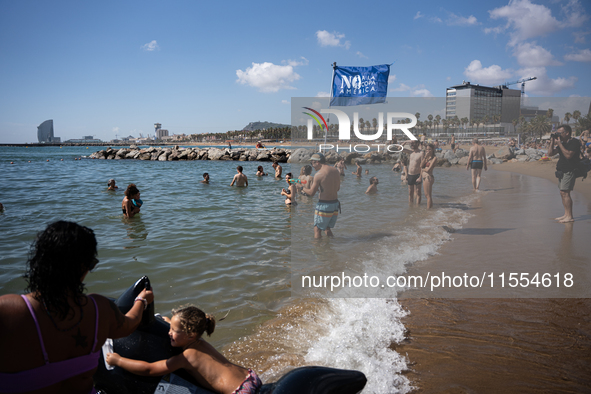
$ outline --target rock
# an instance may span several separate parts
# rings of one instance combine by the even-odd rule
[[[257,156],[256,160],[259,161],[269,161],[271,156],[269,152],[270,151],[261,151]]]
[[[494,153],[494,157],[501,160],[509,160],[516,156],[515,155],[514,150],[510,148],[507,146],[503,146]]]
[[[458,164],[464,166],[466,166],[468,163],[468,157],[466,156],[462,157],[461,157],[457,163]]]
[[[448,160],[449,163],[454,165],[459,163],[460,159],[456,157],[450,160]],[[467,159],[466,162],[467,164]]]
[[[443,155],[443,159],[444,158],[451,162],[452,159],[460,158],[451,150],[447,150]]]
[[[469,155],[469,151],[459,148],[457,148],[455,153],[456,157],[461,158],[465,157]]]
[[[528,156],[524,154],[522,155],[517,155],[516,157],[517,161],[522,162],[528,161],[529,160],[529,156]]]
[[[138,157],[139,160],[150,160],[151,158],[151,153],[147,152],[142,152],[144,153],[140,153]]]
[[[294,151],[291,155],[288,161],[288,163],[307,163],[314,152],[314,150],[305,148],[299,148]]]
[[[226,154],[225,150],[223,150],[216,148],[209,148],[208,152],[208,156],[209,160],[219,160],[222,156]]]
[[[172,152],[172,150],[170,149],[166,149],[162,151],[162,152],[158,157],[158,161],[167,161],[168,157]]]

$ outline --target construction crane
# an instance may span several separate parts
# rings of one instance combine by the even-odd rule
[[[523,104],[525,93],[525,82],[538,79],[536,78],[538,77],[531,77],[527,78],[521,79],[520,80],[512,82],[507,83],[506,82],[504,86],[507,87],[510,85],[521,83],[521,105],[519,106],[523,107],[524,102]]]

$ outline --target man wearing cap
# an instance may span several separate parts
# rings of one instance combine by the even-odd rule
[[[331,166],[325,164],[326,162],[325,156],[321,153],[315,153],[310,157],[310,162],[316,172],[311,185],[306,187],[303,191],[309,196],[313,196],[319,189],[319,200],[316,206],[314,220],[314,238],[321,238],[322,231],[326,231],[326,236],[333,237],[331,229],[335,226],[340,209],[340,204],[337,193],[340,189],[340,175],[339,170]]]

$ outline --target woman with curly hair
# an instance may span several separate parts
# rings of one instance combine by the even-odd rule
[[[143,310],[154,298],[151,290],[143,289],[130,311],[123,315],[113,301],[97,294],[84,295],[84,278],[97,265],[97,244],[94,232],[90,229],[72,222],[59,221],[49,225],[44,231],[39,233],[32,247],[25,277],[28,283],[28,294],[22,295],[10,294],[0,297],[0,386],[0,392],[17,393],[34,391],[38,393],[94,393],[92,377],[98,365],[101,348],[107,338],[119,338],[131,334],[140,323]]]

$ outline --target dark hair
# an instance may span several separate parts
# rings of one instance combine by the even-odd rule
[[[26,290],[32,292],[37,300],[44,303],[48,311],[54,312],[62,319],[68,315],[70,308],[68,301],[68,296],[82,297],[84,290],[84,284],[81,279],[85,272],[94,268],[96,264],[97,244],[93,230],[72,222],[58,221],[51,224],[43,231],[38,233],[37,237],[31,248],[26,271],[24,277],[28,284]]]
[[[312,171],[312,166],[310,165],[306,165],[302,168],[304,168],[304,174],[306,175],[310,175]]]
[[[558,126],[556,130],[559,130],[560,128],[564,128],[565,131],[570,135],[572,135],[572,128],[567,124],[563,124],[559,126]]]
[[[257,168],[258,171],[263,172],[264,170],[263,171],[263,166],[259,165]]]
[[[203,172],[203,176],[204,178],[209,175],[206,171],[204,174]]]
[[[293,178],[292,174],[290,171],[288,174],[287,172],[285,176],[291,178],[289,179]]]
[[[236,167],[239,172],[242,172],[243,171],[243,167],[242,166],[238,166]]]
[[[206,314],[198,308],[189,304],[190,305],[185,305],[173,310],[172,313],[173,316],[178,316],[181,325],[184,332],[188,334],[197,334],[200,338],[205,331],[209,337],[214,331],[216,322],[215,317]]]
[[[129,198],[134,195],[138,193],[139,193],[139,191],[136,186],[136,185],[132,183],[133,184],[129,184],[125,192],[125,196]]]
[[[374,176],[369,179],[369,183],[370,185],[375,183],[375,180],[377,180],[377,177]]]

